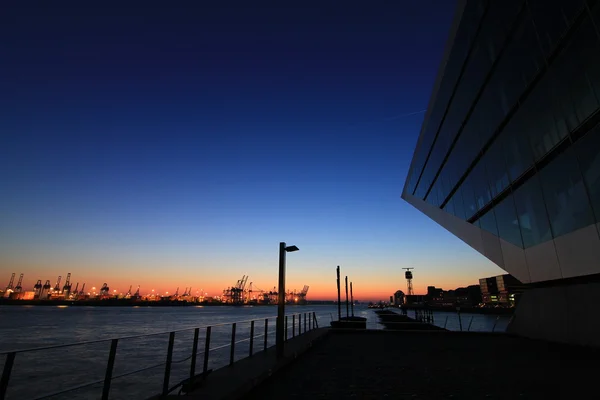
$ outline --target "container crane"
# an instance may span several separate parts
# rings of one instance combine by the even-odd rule
[[[55,284],[54,291],[56,292],[60,292],[60,283],[62,278],[63,277],[59,275],[57,281],[56,286]]]
[[[297,294],[298,303],[304,304],[305,302],[306,304],[306,298],[309,287],[308,285],[304,285],[304,286],[301,292]]]
[[[100,290],[100,295],[104,297],[108,297],[109,295],[109,290],[110,290],[107,284],[108,283],[103,283],[103,285]]]
[[[244,275],[243,276],[239,281],[238,279],[236,286],[231,288],[231,299],[233,304],[242,304],[244,300],[244,296],[243,295],[247,280],[248,280],[248,276]]]
[[[65,283],[63,287],[63,292],[67,298],[70,295],[71,289],[72,286],[70,281],[71,275],[70,271],[67,275]]]
[[[76,286],[73,292],[73,296],[76,297],[77,297],[79,292],[78,293],[78,288],[79,284],[77,281]]]
[[[34,286],[34,296],[35,298],[39,298],[41,294],[42,288],[43,287],[41,281],[42,280],[37,280],[36,284]]]
[[[82,286],[82,288],[80,292],[79,291],[78,296],[80,296],[84,297],[85,295],[85,287],[86,283],[84,282]]]
[[[13,289],[14,280],[15,276],[15,273],[12,273],[11,277],[7,286],[5,292],[9,292],[8,291]]]
[[[46,280],[45,284],[42,286],[42,290],[40,294],[40,297],[46,296],[48,295],[50,290],[52,287],[50,283],[50,280]]]
[[[246,300],[245,302],[247,303],[253,300],[252,298],[253,294],[253,282],[250,282],[249,285],[247,292]]]
[[[132,285],[130,285],[130,287],[128,291],[125,296],[126,299],[131,298],[132,294],[131,295]]]
[[[137,289],[134,295],[133,296],[134,298],[139,299],[140,297],[140,285],[138,285]]]
[[[22,283],[24,275],[22,272],[19,277],[18,282],[14,289],[15,294],[16,293],[20,293],[22,290]]]

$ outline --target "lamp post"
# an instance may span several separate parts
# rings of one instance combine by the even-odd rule
[[[278,300],[278,311],[276,325],[276,348],[277,358],[282,358],[284,353],[284,329],[285,307],[285,278],[286,256],[286,252],[299,251],[298,247],[294,245],[287,247],[285,242],[280,242],[279,255],[279,277]]]

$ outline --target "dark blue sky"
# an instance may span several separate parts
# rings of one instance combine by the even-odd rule
[[[410,242],[419,234],[448,242],[446,235],[399,198],[424,113],[428,101],[455,6],[449,1],[389,1],[217,2],[127,3],[49,2],[10,2],[0,17],[0,89],[0,176],[3,188],[0,206],[0,271],[25,270],[31,280],[62,273],[65,268],[92,279],[128,282],[144,274],[150,286],[171,270],[170,281],[205,281],[219,288],[245,273],[271,284],[278,240],[294,241],[303,251],[297,262],[299,286],[306,282],[316,288],[338,263],[346,266],[376,290],[389,291],[386,275],[402,276],[397,267],[418,263],[435,271],[441,266],[433,259],[426,262]],[[487,263],[469,252],[461,262]],[[484,272],[469,270],[469,280]],[[367,272],[380,267],[376,280]]]

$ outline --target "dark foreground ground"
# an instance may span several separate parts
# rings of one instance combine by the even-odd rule
[[[496,334],[448,332],[398,332],[384,331],[338,332],[331,331],[303,355],[252,390],[245,398],[258,400],[275,399],[522,399],[551,399],[600,398],[600,357],[598,351],[554,344]]]

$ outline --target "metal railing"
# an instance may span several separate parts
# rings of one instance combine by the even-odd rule
[[[500,315],[482,314],[458,313],[441,311],[419,310],[413,310],[406,313],[397,310],[393,310],[400,315],[405,315],[410,317],[419,322],[428,323],[444,329],[452,331],[477,332],[504,333],[514,317],[513,315]],[[370,315],[364,314],[368,316],[367,325],[367,329],[385,330],[387,325],[392,327],[395,323],[400,324],[406,324],[406,322],[381,321],[374,313]]]
[[[0,356],[6,356],[0,380],[0,400],[5,400],[11,381],[11,376],[15,368],[15,361],[32,353],[48,352],[54,350],[108,343],[110,343],[107,360],[102,378],[57,389],[51,392],[31,397],[37,400],[49,398],[85,389],[96,389],[101,399],[105,400],[109,398],[111,387],[114,380],[164,367],[162,375],[162,388],[158,397],[165,397],[179,388],[183,391],[192,390],[195,382],[199,379],[206,379],[212,370],[209,366],[210,355],[222,349],[230,348],[227,364],[215,364],[216,369],[233,363],[239,359],[253,356],[257,352],[255,348],[255,339],[263,338],[261,351],[266,351],[274,342],[269,343],[269,336],[274,338],[275,324],[269,321],[276,321],[276,315],[257,319],[223,323],[175,330],[125,336],[121,337],[22,349],[0,352]],[[143,367],[114,374],[119,345],[127,340],[146,339],[168,334],[166,356],[162,362],[155,362]],[[315,311],[300,313],[285,315],[285,341],[319,327],[318,318]],[[189,354],[175,360],[174,350],[178,333],[181,337],[184,332],[194,332]],[[189,360],[188,376],[172,386],[172,374],[174,365],[182,364]],[[211,348],[211,339],[214,343],[214,328],[225,328],[230,325],[230,337],[228,341],[221,337],[217,342],[223,343]],[[244,334],[237,327],[249,323],[249,331],[246,337],[238,338]],[[248,352],[244,355],[240,353],[239,343],[248,342]],[[197,367],[198,356],[203,356],[201,373],[197,374]],[[262,333],[257,333],[256,322],[263,322]],[[204,343],[203,349],[198,351],[202,332]],[[221,335],[228,329],[221,329]],[[14,395],[22,398],[22,393]],[[291,316],[291,325],[287,324]]]

